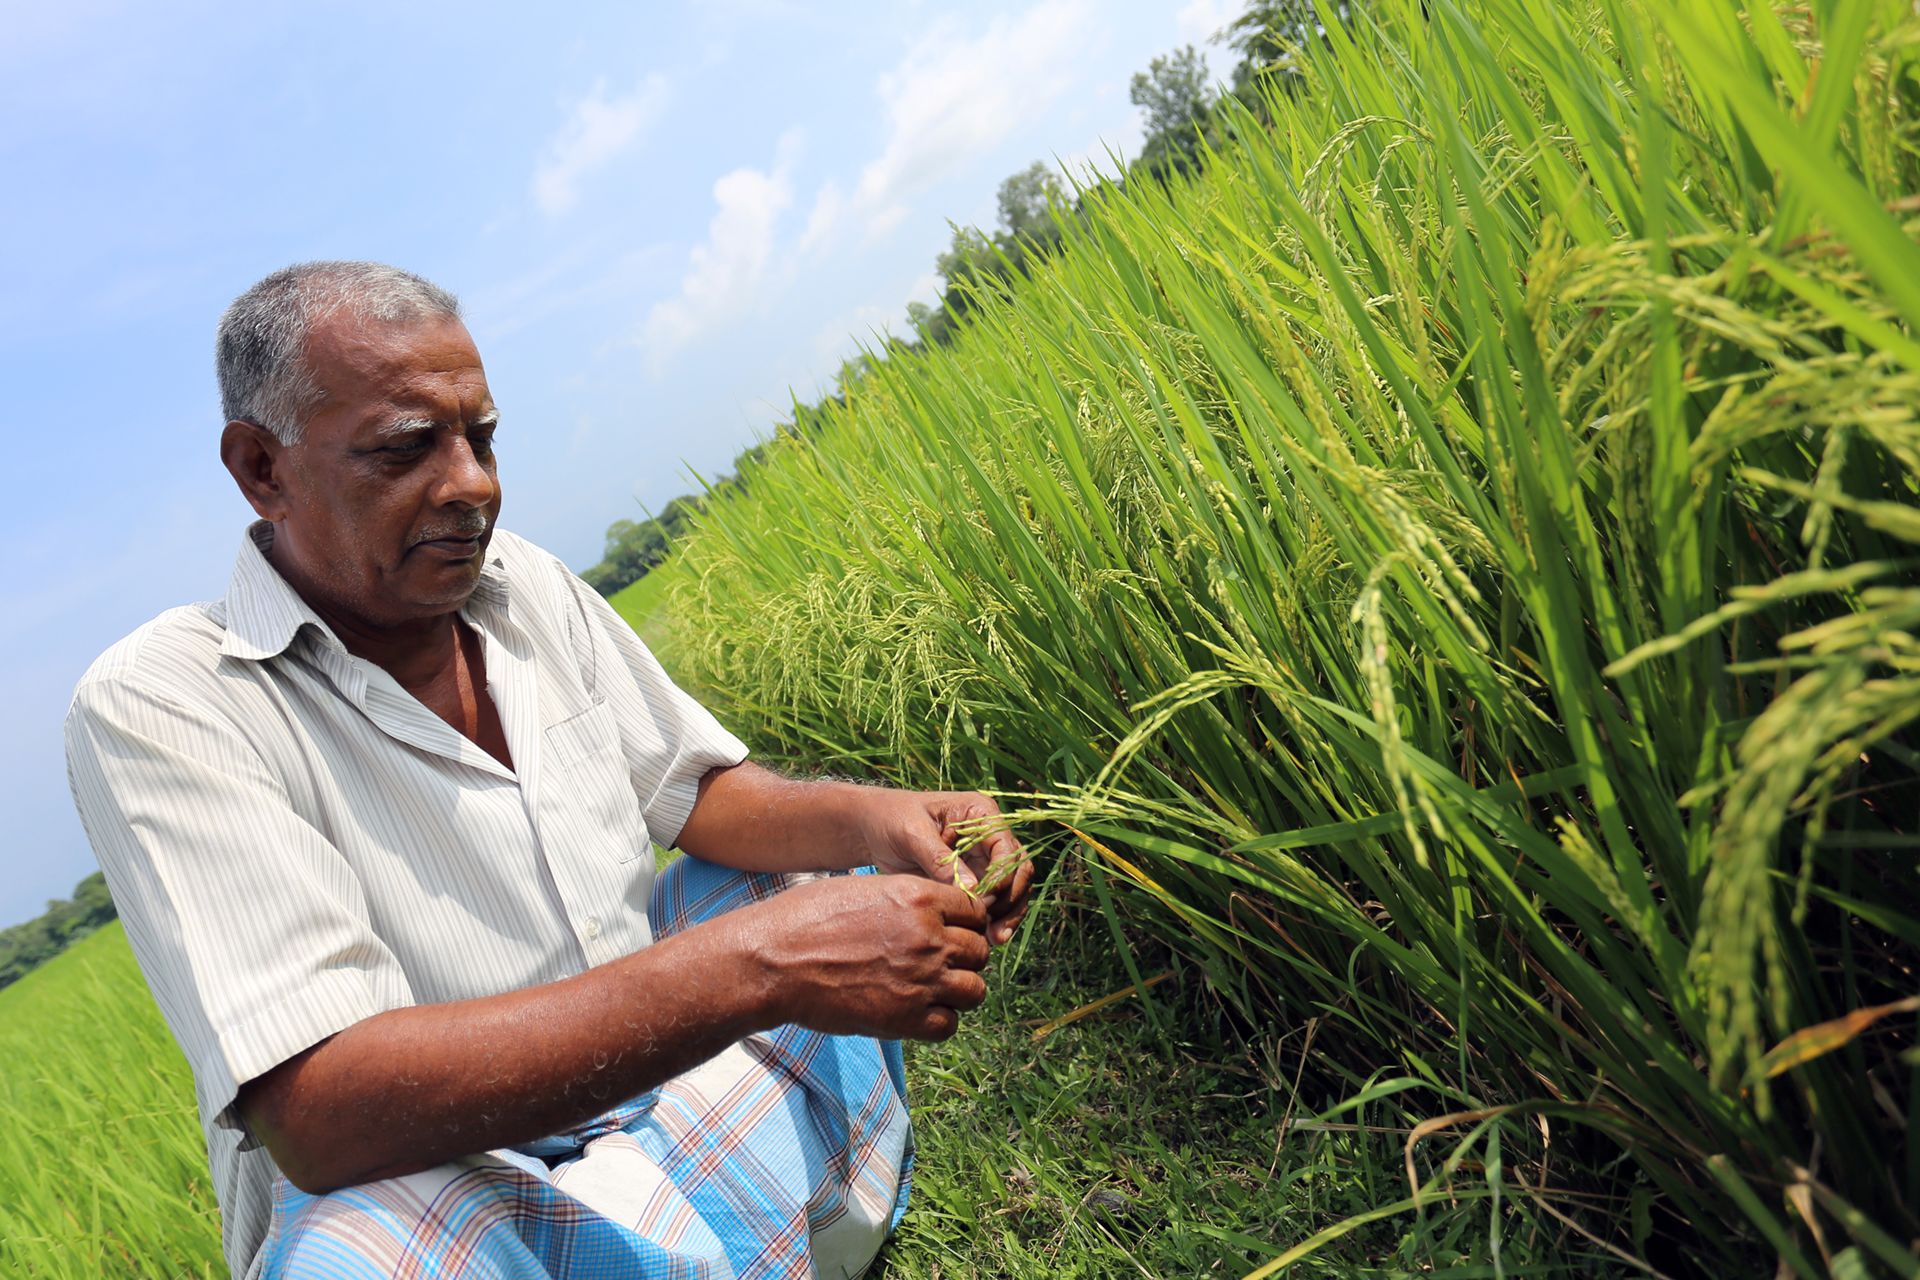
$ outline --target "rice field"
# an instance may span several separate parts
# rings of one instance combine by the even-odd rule
[[[0,1199],[0,1276],[93,1280],[103,1277],[224,1277],[219,1222],[193,1100],[190,1073],[144,985],[119,924],[115,921],[0,993]]]
[[[982,296],[953,347],[890,355],[813,434],[780,439],[656,576],[668,656],[764,754],[903,782],[997,786],[1056,873],[1084,878],[1135,981],[1146,975],[1122,922],[1145,925],[1252,1034],[1289,1033],[1314,1126],[1369,1110],[1402,1140],[1402,1178],[1346,1225],[1253,1224],[1281,1271],[1373,1221],[1479,1205],[1473,1274],[1498,1275],[1524,1239],[1646,1274],[1920,1274],[1920,1145],[1914,1143],[1920,826],[1920,506],[1920,17],[1906,0],[1737,5],[1733,0],[1381,0],[1302,55],[1301,75],[1190,182],[1084,183],[1059,254],[1018,287]],[[1171,1028],[1191,1012],[1146,992],[1145,1011]]]
[[[630,584],[610,598],[610,602],[620,615],[651,648],[662,638],[659,623],[661,597],[671,581],[666,576],[649,574]]]
[[[886,1274],[1919,1276],[1920,940],[1920,553],[1920,16],[1908,0],[1378,0],[1302,58],[1301,76],[1191,181],[1086,184],[1058,255],[1009,292],[983,295],[951,348],[889,355],[808,438],[783,438],[633,601],[672,668],[766,756],[906,783],[995,786],[1046,863],[1046,894],[1072,910],[1030,942],[1022,982],[1084,975],[1067,1009],[1124,986],[1138,993],[1059,1032],[1057,1052],[997,1031],[914,1060],[943,1148]],[[0,995],[0,1274],[217,1275],[217,1229],[183,1068],[111,930]],[[1006,1018],[1058,1017],[1008,982]]]

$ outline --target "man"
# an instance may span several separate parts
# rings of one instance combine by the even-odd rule
[[[310,263],[273,274],[235,301],[219,327],[223,461],[256,513],[224,601],[171,610],[108,651],[81,680],[67,724],[69,770],[77,804],[148,980],[192,1067],[236,1277],[858,1275],[904,1209],[910,1148],[897,1038],[942,1038],[985,996],[980,970],[1023,915],[1031,871],[1004,830],[955,857],[964,826],[998,812],[987,797],[792,781],[745,762],[745,748],[672,683],[608,605],[549,555],[497,528],[496,407],[454,298],[419,277],[371,263]],[[653,841],[687,853],[655,878]],[[999,892],[968,894],[993,865]],[[828,875],[868,864],[895,875]]]

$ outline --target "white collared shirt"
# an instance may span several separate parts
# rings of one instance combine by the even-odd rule
[[[481,637],[488,681],[514,764],[510,770],[435,715],[377,666],[351,654],[266,559],[273,528],[262,521],[249,529],[225,600],[172,609],[109,649],[81,679],[66,724],[69,775],[77,806],[143,971],[193,1070],[231,1267],[244,1277],[269,1223],[273,1163],[232,1107],[239,1085],[363,1018],[398,1007],[484,996],[565,978],[648,945],[653,842],[674,843],[709,769],[745,759],[746,748],[673,683],[608,604],[551,556],[510,533],[495,531],[479,584],[461,614]]]

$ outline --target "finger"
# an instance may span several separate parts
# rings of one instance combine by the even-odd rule
[[[930,1041],[941,1041],[951,1038],[958,1029],[960,1015],[956,1009],[945,1006],[932,1006],[924,1012],[916,1025],[910,1027],[903,1033],[906,1038]]]
[[[979,1007],[986,999],[987,985],[979,973],[963,970],[952,970],[946,974],[936,990],[935,998],[942,1004],[955,1010],[969,1010]]]
[[[936,838],[930,828],[912,830],[903,839],[907,854],[922,870],[926,877],[940,883],[956,884],[970,890],[978,881],[974,870],[952,856],[953,850],[943,840]]]
[[[986,936],[979,931],[948,926],[944,931],[949,953],[949,965],[953,968],[976,971],[984,968],[988,963],[990,952]]]
[[[1034,875],[1033,865],[1030,861],[1019,865],[1007,887],[1004,900],[996,904],[991,912],[992,920],[988,932],[989,939],[998,945],[1009,940],[1026,914],[1030,901],[1029,895]]]
[[[995,923],[990,927],[989,935],[992,945],[1003,945],[1010,941],[1018,929],[1026,914],[1024,906],[1002,920]]]
[[[977,901],[958,889],[949,888],[946,892],[938,894],[936,904],[945,923],[984,933],[989,921],[988,910],[984,902]]]
[[[943,836],[956,841],[967,831],[979,831],[985,826],[987,833],[980,841],[984,845],[1006,832],[1004,825],[994,825],[989,820],[1000,818],[1002,812],[998,802],[979,792],[964,793],[950,793],[932,807],[931,811],[938,821],[943,822]]]
[[[990,880],[994,864],[1006,861],[1007,857],[992,851],[994,838],[990,838],[968,850],[958,861],[972,879],[958,881],[978,895],[983,902],[991,902],[1004,893],[1004,885],[983,894],[978,894],[978,886]],[[1017,842],[1012,844],[1013,857],[1019,857]]]
[[[996,906],[991,913],[996,919],[1008,915],[1026,903],[1034,876],[1034,866],[1031,860],[1023,860],[1014,865],[1007,878],[995,891]]]
[[[981,792],[975,791],[964,793],[960,796],[960,808],[967,820],[996,815],[1001,814],[1001,807],[995,799]]]
[[[983,841],[982,847],[988,867],[1003,869],[1008,866],[1018,865],[1026,860],[1026,854],[1023,846],[1011,832],[1004,829],[993,833]]]

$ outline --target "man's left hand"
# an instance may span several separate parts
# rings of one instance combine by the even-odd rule
[[[976,792],[915,792],[866,787],[862,819],[867,853],[874,865],[884,872],[918,874],[942,883],[953,883],[971,893],[982,880],[999,883],[980,898],[989,909],[988,941],[996,945],[1008,942],[1025,913],[1034,870],[1019,841],[1004,826],[991,830],[956,858],[955,851],[967,837],[961,828],[972,821],[996,819],[1001,811],[994,799]]]

